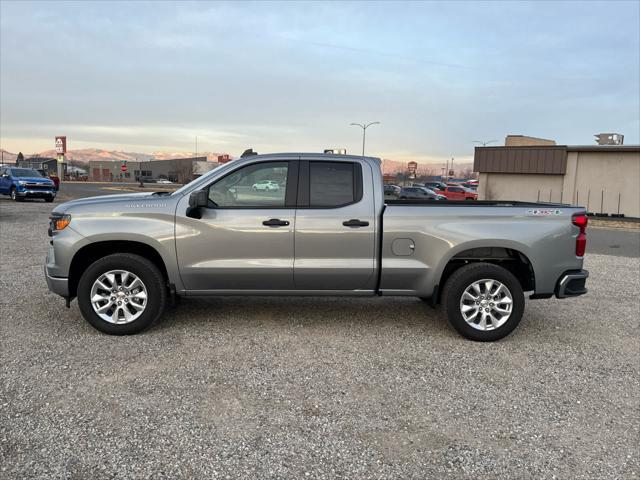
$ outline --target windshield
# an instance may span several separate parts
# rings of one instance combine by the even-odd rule
[[[42,177],[42,175],[37,171],[33,169],[21,168],[12,168],[11,171],[11,175],[14,177]]]

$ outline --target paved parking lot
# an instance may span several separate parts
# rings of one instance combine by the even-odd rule
[[[475,344],[460,338],[439,314],[417,299],[253,298],[230,297],[185,300],[150,331],[134,337],[110,337],[93,330],[81,317],[75,302],[66,310],[62,300],[47,292],[42,270],[48,240],[46,226],[51,203],[13,203],[0,197],[0,359],[2,386],[0,398],[0,478],[561,478],[639,478],[638,442],[640,433],[640,350],[639,345],[640,271],[638,258],[591,254],[587,259],[590,294],[575,300],[529,301],[522,324],[509,338],[494,344]]]

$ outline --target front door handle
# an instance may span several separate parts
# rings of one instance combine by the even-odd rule
[[[287,226],[291,223],[289,221],[277,219],[270,219],[262,222],[263,225],[271,227]]]
[[[369,222],[367,221],[361,221],[357,219],[350,219],[352,220],[344,221],[342,225],[352,228],[364,227],[369,226]]]

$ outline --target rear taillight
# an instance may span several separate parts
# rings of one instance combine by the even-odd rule
[[[576,256],[582,257],[585,253],[586,247],[586,229],[588,222],[588,218],[586,214],[582,213],[578,214],[574,214],[572,218],[572,222],[575,226],[579,227],[580,231],[576,239]]]

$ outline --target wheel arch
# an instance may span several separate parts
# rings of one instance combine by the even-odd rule
[[[490,244],[491,246],[481,245],[483,246],[464,244],[453,250],[442,262],[437,276],[438,280],[434,290],[435,304],[440,302],[442,289],[450,276],[461,267],[470,263],[482,262],[495,264],[508,270],[517,278],[524,291],[534,291],[536,286],[535,279],[535,269],[525,246],[510,242],[506,244],[502,243]]]
[[[104,241],[92,242],[78,250],[74,255],[70,265],[68,278],[69,292],[69,297],[74,298],[77,294],[78,284],[81,276],[84,272],[93,262],[108,255],[119,253],[128,253],[138,255],[149,260],[156,265],[162,274],[165,282],[169,283],[169,276],[166,264],[159,252],[153,247],[143,242],[128,240],[106,240]]]

